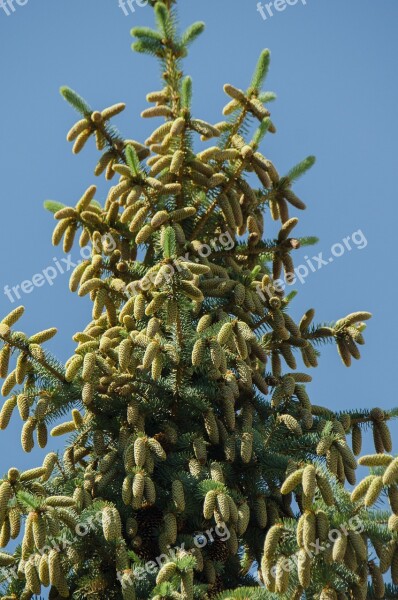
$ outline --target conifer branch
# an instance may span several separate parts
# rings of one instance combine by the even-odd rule
[[[0,339],[8,345],[17,349],[21,352],[28,356],[32,361],[37,363],[43,367],[46,371],[59,381],[64,384],[68,383],[67,382],[63,374],[61,373],[50,364],[48,362],[45,357],[39,357],[34,355],[29,348],[29,344],[24,344],[11,336],[13,335],[2,335],[0,332]]]

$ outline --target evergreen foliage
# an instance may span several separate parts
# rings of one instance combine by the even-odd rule
[[[50,599],[101,600],[283,599],[358,600],[369,598],[398,598],[398,458],[393,458],[388,422],[398,411],[352,409],[341,413],[312,403],[307,389],[312,377],[306,371],[318,365],[320,343],[334,342],[345,366],[358,357],[368,312],[357,312],[331,323],[314,324],[314,310],[309,309],[297,324],[288,314],[294,293],[286,298],[275,283],[282,273],[294,274],[293,251],[315,240],[293,236],[298,219],[289,212],[306,208],[291,185],[315,163],[309,156],[283,176],[260,150],[264,137],[277,131],[265,106],[275,95],[261,90],[271,61],[268,49],[262,53],[247,92],[227,84],[226,119],[214,125],[195,117],[191,111],[192,81],[182,73],[181,60],[205,26],[196,22],[179,37],[173,3],[153,0],[157,29],[134,28],[134,50],[156,56],[162,67],[162,90],[149,93],[142,117],[164,120],[144,143],[124,138],[110,121],[126,107],[121,103],[97,112],[67,86],[60,89],[63,96],[81,115],[66,137],[77,155],[92,137],[101,154],[94,173],[115,181],[103,205],[95,200],[96,186],[89,187],[73,208],[52,201],[46,204],[57,220],[52,242],[69,252],[79,231],[81,246],[92,245],[92,257],[78,265],[70,278],[70,290],[93,300],[92,321],[73,337],[77,349],[64,366],[42,347],[57,331],[49,328],[30,337],[14,329],[24,310],[18,307],[0,323],[0,376],[4,379],[0,429],[5,429],[17,409],[23,422],[21,442],[25,452],[46,447],[48,434],[68,437],[63,454],[50,452],[40,467],[22,473],[12,467],[0,482],[0,548],[22,536],[15,553],[0,552],[3,599],[28,600],[50,585]],[[357,456],[361,455],[362,431],[372,429],[376,454],[360,458],[360,464],[370,468],[369,476],[356,485]],[[264,239],[264,216],[281,223],[277,239]],[[391,571],[392,585],[384,585],[383,575]],[[196,152],[197,136],[208,145]],[[213,248],[214,238],[232,241]],[[203,244],[213,250],[203,256]],[[161,568],[154,562],[163,554]]]

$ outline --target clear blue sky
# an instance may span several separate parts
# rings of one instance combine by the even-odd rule
[[[300,215],[298,234],[320,236],[319,248],[310,249],[310,256],[322,251],[329,258],[331,246],[360,229],[367,238],[367,248],[354,248],[307,279],[294,303],[293,315],[298,319],[309,306],[317,309],[318,321],[334,320],[360,308],[375,313],[367,331],[363,359],[349,370],[343,367],[334,347],[326,347],[309,389],[312,401],[339,409],[380,405],[389,408],[396,404],[396,324],[394,256],[395,248],[397,148],[398,130],[396,115],[398,103],[396,26],[398,14],[397,0],[372,1],[368,0],[307,0],[306,6],[300,1],[264,21],[256,9],[256,0],[181,0],[181,26],[196,20],[206,20],[208,30],[194,46],[185,68],[193,77],[195,115],[216,123],[226,99],[221,87],[226,81],[245,88],[261,48],[270,47],[273,60],[267,86],[279,95],[271,110],[279,133],[266,139],[264,151],[283,172],[310,153],[318,156],[316,167],[297,185],[297,193],[308,203],[308,210]],[[102,178],[98,182],[92,173],[98,153],[91,145],[77,158],[64,138],[76,115],[59,95],[58,89],[63,83],[75,88],[98,110],[121,100],[127,102],[127,110],[115,121],[126,136],[144,141],[154,123],[139,119],[140,112],[146,107],[145,92],[160,88],[156,61],[130,52],[130,27],[152,23],[152,9],[136,7],[135,13],[125,17],[116,0],[30,0],[8,17],[0,8],[1,112],[0,180],[2,253],[0,273],[0,315],[14,308],[2,291],[5,285],[19,285],[63,257],[62,250],[51,248],[52,216],[42,210],[43,199],[53,199],[74,204],[89,185],[99,183],[98,199],[104,200],[107,188]],[[69,293],[67,274],[22,298],[27,311],[20,327],[29,333],[55,325],[60,333],[49,346],[64,361],[73,349],[72,335],[90,319],[90,304]],[[0,473],[12,464],[21,468],[41,464],[44,450],[23,456],[19,445],[20,421],[16,415],[8,431],[0,433]],[[274,229],[268,225],[267,234],[272,236]]]

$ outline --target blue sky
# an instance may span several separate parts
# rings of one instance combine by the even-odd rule
[[[398,42],[395,29],[398,15],[397,0],[372,1],[368,0],[307,0],[263,20],[254,0],[180,1],[181,26],[196,20],[206,20],[207,31],[193,47],[185,67],[194,80],[194,115],[216,123],[227,100],[221,88],[226,81],[240,87],[247,86],[260,50],[268,46],[272,52],[272,64],[266,87],[279,94],[271,113],[279,133],[266,138],[263,150],[283,173],[308,154],[316,154],[318,163],[295,188],[309,208],[301,214],[297,234],[319,236],[319,246],[306,252],[310,257],[321,252],[329,258],[331,247],[360,230],[368,245],[360,251],[358,246],[306,278],[293,305],[293,316],[299,318],[307,308],[315,307],[319,321],[334,320],[358,309],[369,310],[375,315],[367,330],[363,358],[350,369],[343,367],[334,347],[326,347],[309,389],[312,402],[340,409],[358,407],[395,406],[396,328],[394,254],[398,125],[396,115],[398,96],[396,65]],[[76,115],[57,93],[61,84],[73,87],[97,109],[125,100],[128,109],[114,121],[125,135],[143,141],[155,124],[138,116],[146,106],[145,93],[160,87],[156,61],[130,52],[130,27],[152,23],[151,9],[135,7],[135,12],[125,16],[116,0],[68,0],[29,0],[8,16],[0,8],[0,48],[2,67],[0,172],[2,256],[0,271],[0,315],[14,308],[2,290],[28,280],[63,256],[61,249],[51,248],[52,217],[41,208],[44,199],[55,199],[67,204],[76,202],[89,184],[99,185],[98,199],[105,199],[107,185],[93,176],[97,153],[91,144],[76,158],[64,138]],[[73,350],[72,335],[90,319],[90,305],[68,292],[68,275],[59,275],[52,286],[45,285],[22,297],[27,310],[20,327],[30,333],[55,325],[60,333],[48,346],[64,361]],[[24,455],[20,449],[20,420],[15,416],[7,432],[1,432],[0,473],[13,464],[23,469],[41,463],[45,450]],[[306,250],[300,250],[296,262],[305,262]],[[273,236],[274,228],[269,224],[265,235]],[[75,248],[73,258],[80,258]]]

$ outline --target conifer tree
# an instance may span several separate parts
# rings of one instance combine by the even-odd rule
[[[47,201],[57,221],[52,240],[68,254],[79,231],[81,246],[92,245],[91,257],[77,266],[70,279],[70,291],[92,300],[92,319],[84,330],[75,334],[76,351],[63,366],[43,346],[57,333],[53,328],[29,336],[15,329],[24,309],[16,308],[0,323],[0,373],[5,401],[0,414],[0,429],[5,429],[16,409],[23,421],[21,442],[25,452],[46,447],[48,434],[67,437],[63,454],[50,452],[39,467],[23,472],[11,467],[0,483],[0,562],[4,600],[28,600],[50,586],[49,599],[97,600],[240,599],[333,599],[398,598],[398,458],[393,457],[388,422],[397,412],[380,409],[336,411],[311,403],[308,371],[317,365],[322,343],[335,343],[345,366],[358,357],[369,312],[356,312],[329,324],[317,324],[311,308],[297,324],[288,312],[294,295],[285,296],[276,280],[294,273],[293,251],[314,240],[293,236],[298,220],[292,213],[306,208],[291,187],[315,162],[310,156],[282,176],[261,150],[264,137],[276,132],[267,106],[275,95],[262,91],[270,60],[269,50],[262,52],[247,91],[226,84],[225,120],[213,125],[191,114],[192,80],[181,71],[181,60],[205,26],[197,22],[179,36],[173,1],[152,1],[157,29],[135,28],[133,49],[158,58],[162,68],[162,89],[149,93],[142,117],[163,120],[144,143],[122,137],[112,121],[126,107],[122,103],[95,111],[71,88],[61,88],[62,95],[81,115],[66,137],[78,155],[93,137],[101,155],[93,173],[113,183],[104,202],[97,202],[95,185],[85,191],[74,208]],[[364,429],[373,431],[375,454],[359,458]],[[277,239],[265,239],[264,218],[280,222]],[[370,468],[370,474],[356,486],[357,463]],[[21,536],[16,552],[7,554],[6,546]],[[391,571],[392,584],[386,585],[382,576]],[[377,508],[378,499],[384,499],[389,508]]]

